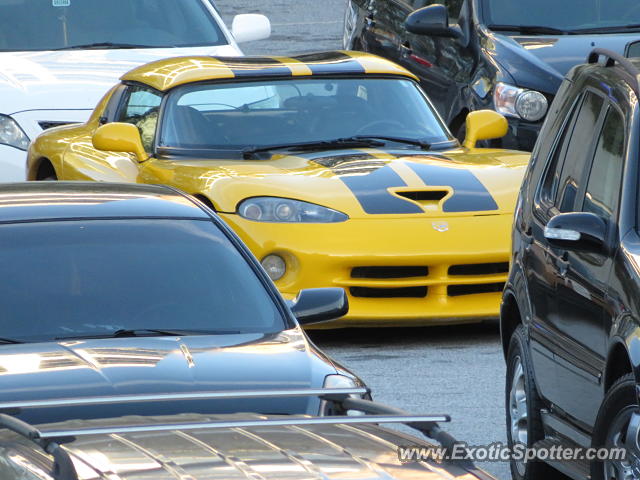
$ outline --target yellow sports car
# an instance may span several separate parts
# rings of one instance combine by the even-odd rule
[[[506,119],[492,111],[476,111],[467,118],[467,138],[462,146],[451,135],[410,72],[380,57],[354,52],[333,52],[295,57],[234,58],[188,57],[159,61],[131,70],[102,100],[87,123],[54,128],[41,135],[29,148],[28,175],[31,180],[84,180],[166,184],[191,193],[213,208],[249,246],[286,298],[307,287],[344,286],[351,300],[348,316],[324,326],[417,325],[476,321],[497,316],[501,292],[508,272],[511,221],[518,190],[529,155],[512,151],[476,148],[476,142],[506,134]]]

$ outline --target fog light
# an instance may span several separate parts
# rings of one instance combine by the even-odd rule
[[[286,271],[286,264],[283,258],[274,254],[265,256],[261,263],[263,267],[266,271],[270,278],[274,281],[276,281],[283,277]]]

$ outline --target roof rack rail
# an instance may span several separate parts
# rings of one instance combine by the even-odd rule
[[[362,395],[370,393],[370,389],[363,387],[355,387],[353,388],[333,388],[299,389],[250,390],[228,391],[206,391],[171,393],[120,395],[89,397],[72,397],[44,400],[0,402],[0,413],[14,413],[23,409],[102,405],[123,403],[155,402],[201,400],[222,400],[226,399],[296,397],[326,396],[327,395],[334,396],[338,401],[351,395]]]
[[[617,63],[629,74],[636,78],[636,82],[640,72],[629,60],[629,59],[617,53],[607,49],[597,48],[592,50],[587,59],[588,64],[593,64],[598,62],[600,57],[602,56],[606,58],[605,66],[609,67],[613,66]]]
[[[7,413],[0,413],[0,427],[13,431],[36,444],[53,457],[53,480],[79,480],[70,454],[59,445],[74,441],[77,436],[158,431],[212,429],[272,426],[335,424],[365,424],[402,423],[438,442],[448,450],[461,443],[439,427],[438,422],[450,422],[450,415],[413,415],[402,410],[372,401],[352,396],[370,393],[368,388],[285,389],[254,391],[203,392],[190,392],[170,394],[116,395],[112,396],[68,398],[50,400],[0,403],[0,409],[14,412],[29,408],[47,408],[141,402],[214,399],[289,397],[316,396],[327,402],[333,403],[341,415],[323,416],[289,416],[285,418],[255,418],[227,420],[210,420],[202,422],[131,425],[119,425],[104,427],[93,427],[63,430],[41,430]],[[363,416],[346,416],[347,411],[357,411],[367,414]],[[466,462],[470,468],[473,462]]]

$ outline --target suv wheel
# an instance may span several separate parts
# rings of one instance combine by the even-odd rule
[[[542,403],[535,386],[524,333],[524,329],[521,325],[516,328],[511,338],[508,351],[505,397],[507,436],[509,446],[512,450],[514,445],[520,443],[530,447],[544,438],[543,429],[540,414]],[[510,466],[513,480],[538,480],[542,478],[546,480],[565,478],[562,474],[543,462],[535,461],[526,462],[511,460]]]
[[[591,465],[591,480],[625,480],[640,479],[640,451],[635,447],[636,441],[635,437],[627,433],[637,429],[638,425],[631,426],[630,421],[634,412],[638,412],[639,407],[636,395],[636,382],[633,373],[624,376],[614,383],[606,395],[598,413],[595,425],[592,446],[598,448],[622,448],[626,450],[626,458],[622,460],[593,461]]]

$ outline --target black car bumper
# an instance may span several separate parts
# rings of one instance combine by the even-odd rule
[[[508,118],[509,127],[507,135],[501,139],[501,148],[528,151],[532,151],[543,123],[542,121],[534,123],[526,122],[518,119]]]

